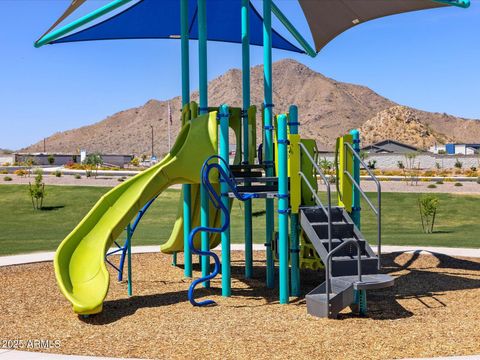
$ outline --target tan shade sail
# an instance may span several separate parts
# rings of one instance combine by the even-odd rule
[[[386,16],[407,12],[447,6],[449,5],[439,3],[428,0],[298,0],[301,6],[306,18],[312,34],[315,44],[316,51],[319,51],[337,36],[350,28],[367,21]]]
[[[61,16],[61,17],[57,19],[53,25],[40,37],[40,39],[45,35],[55,28],[58,25],[70,15],[83,4],[88,0],[72,0],[71,4]]]

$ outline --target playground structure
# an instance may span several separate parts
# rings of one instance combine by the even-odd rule
[[[308,313],[322,317],[334,317],[347,306],[362,314],[366,313],[366,290],[393,286],[393,277],[379,273],[381,265],[381,185],[359,156],[360,134],[355,130],[337,140],[336,185],[338,207],[333,205],[330,180],[317,164],[314,139],[301,139],[299,132],[298,110],[293,104],[287,113],[274,115],[272,93],[272,47],[290,51],[303,52],[313,56],[342,30],[346,30],[359,22],[397,13],[435,7],[453,5],[468,7],[467,0],[415,0],[409,5],[396,0],[373,1],[367,6],[358,8],[354,15],[366,12],[364,16],[345,22],[351,15],[340,16],[344,1],[333,2],[332,13],[341,18],[326,31],[318,31],[319,21],[312,25],[314,16],[326,16],[321,3],[300,1],[314,37],[316,49],[312,48],[271,0],[263,0],[263,19],[248,0],[225,3],[211,0],[162,2],[160,9],[171,17],[164,23],[156,19],[165,29],[149,37],[162,38],[180,38],[182,54],[182,128],[170,153],[156,165],[116,187],[103,196],[74,230],[66,237],[57,250],[54,263],[59,288],[78,314],[88,315],[100,312],[109,287],[109,275],[105,263],[106,256],[118,251],[122,254],[118,273],[121,280],[125,258],[128,262],[129,295],[132,291],[130,251],[132,237],[139,221],[159,194],[173,184],[182,184],[181,209],[170,238],[160,249],[171,254],[176,265],[176,253],[184,251],[184,276],[192,278],[192,253],[201,256],[202,277],[193,281],[188,293],[190,303],[199,306],[212,304],[211,300],[196,301],[194,294],[195,287],[200,284],[208,288],[210,280],[222,271],[222,296],[231,296],[229,212],[233,197],[245,203],[245,278],[251,277],[253,271],[252,242],[252,201],[263,199],[266,209],[265,247],[266,251],[266,287],[275,287],[275,260],[279,269],[278,283],[280,304],[288,304],[290,296],[299,296],[301,292],[300,267],[319,268],[322,263],[325,268],[325,282],[306,295]],[[36,46],[53,43],[122,38],[146,38],[145,32],[127,36],[129,20],[141,28],[137,20],[155,18],[155,2],[147,0],[140,1],[109,19],[70,35],[76,29],[130,2],[126,0],[116,0],[68,25],[48,33],[37,42]],[[242,43],[243,105],[241,109],[231,108],[224,104],[217,108],[209,106],[207,96],[207,39]],[[249,44],[260,45],[258,33],[261,27],[263,34],[264,60],[264,102],[262,110],[262,161],[255,163],[256,145],[256,108],[250,105]],[[189,72],[189,39],[198,38],[200,86],[199,105],[190,101]],[[361,196],[375,214],[378,226],[377,253],[373,251],[361,232],[360,209]],[[365,168],[377,185],[377,204],[373,203],[360,188],[360,166]],[[301,50],[272,29],[271,20],[273,12],[300,45]],[[235,132],[237,156],[231,165],[229,157],[229,127]],[[317,178],[328,187],[325,202],[318,195]],[[127,229],[127,239],[122,247],[115,240]],[[221,243],[221,259],[209,249]],[[67,16],[85,1],[75,1],[67,11]],[[274,229],[275,201],[277,198],[278,228]],[[229,16],[231,21],[215,21],[216,17]],[[119,248],[107,253],[114,241]],[[241,37],[230,35],[241,28]],[[214,259],[214,268],[211,272],[210,257]]]

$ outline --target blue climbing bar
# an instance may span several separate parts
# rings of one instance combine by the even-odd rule
[[[359,230],[361,229],[361,203],[360,192],[355,185],[352,185],[353,189],[352,205],[352,209],[351,216],[353,221]],[[353,177],[356,183],[360,185],[360,163],[358,159],[352,155],[353,159]],[[353,143],[352,147],[359,155],[360,151],[360,134],[358,130],[355,129],[350,131],[353,139]]]

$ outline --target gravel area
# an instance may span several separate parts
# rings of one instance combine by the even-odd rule
[[[209,359],[278,359],[282,358],[313,359],[383,359],[480,354],[480,333],[478,329],[480,318],[480,260],[445,256],[398,253],[384,256],[385,270],[397,277],[395,288],[369,293],[369,312],[367,318],[358,318],[345,311],[339,320],[318,319],[307,315],[304,298],[291,298],[291,305],[278,305],[278,291],[265,289],[264,282],[265,270],[263,252],[255,252],[255,279],[243,280],[243,252],[232,252],[233,298],[220,297],[220,279],[214,279],[211,290],[199,289],[196,294],[216,300],[219,305],[206,308],[193,308],[187,300],[187,291],[191,281],[183,278],[183,269],[170,266],[171,257],[161,254],[139,254],[133,256],[134,295],[131,299],[126,296],[126,283],[116,283],[112,273],[111,289],[102,313],[83,320],[72,313],[70,305],[61,295],[55,283],[52,262],[0,268],[0,280],[3,285],[0,295],[1,316],[0,331],[1,339],[38,339],[61,340],[60,347],[47,350],[55,353],[164,359],[204,358]],[[321,282],[322,273],[302,272],[305,293]],[[197,267],[194,276],[200,275]]]

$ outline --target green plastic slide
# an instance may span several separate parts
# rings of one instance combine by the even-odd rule
[[[131,220],[147,202],[172,185],[185,183],[196,184],[200,183],[200,170],[206,158],[218,153],[217,136],[217,112],[212,112],[185,123],[170,153],[159,163],[116,187],[103,196],[77,226],[62,242],[56,252],[54,260],[55,274],[61,291],[72,304],[75,313],[87,315],[101,312],[109,286],[109,275],[105,262],[105,255],[115,239],[120,235]]]

